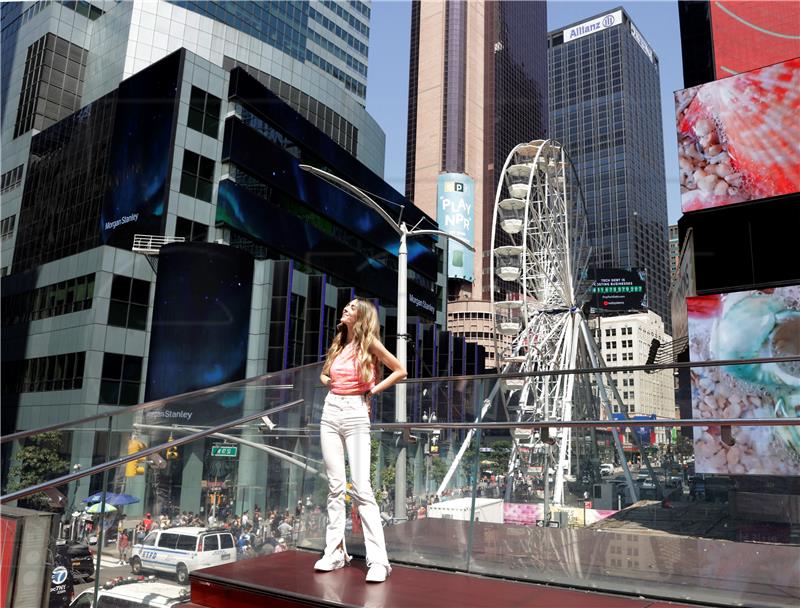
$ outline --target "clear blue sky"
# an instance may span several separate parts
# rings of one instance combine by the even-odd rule
[[[404,192],[407,121],[409,47],[411,6],[409,1],[391,0],[372,0],[369,66],[367,89],[367,109],[386,132],[386,152],[385,179],[399,191]],[[548,31],[558,28],[619,6],[623,6],[660,59],[663,141],[653,143],[664,146],[665,168],[669,223],[676,223],[680,215],[680,200],[677,176],[677,159],[672,92],[683,87],[677,0],[636,0],[623,2],[557,0],[548,2]]]

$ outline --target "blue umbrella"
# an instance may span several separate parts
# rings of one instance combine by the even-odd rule
[[[114,506],[118,506],[136,503],[140,501],[140,499],[134,496],[127,494],[119,494],[107,492],[106,491],[105,496],[106,503]],[[82,500],[86,503],[98,503],[102,501],[103,495],[102,491],[92,495]]]

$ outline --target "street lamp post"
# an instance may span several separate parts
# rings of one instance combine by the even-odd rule
[[[393,219],[378,203],[362,190],[346,181],[326,171],[300,163],[300,168],[347,192],[360,202],[374,211],[397,232],[399,237],[397,301],[397,329],[396,356],[403,366],[407,366],[407,246],[407,239],[422,236],[439,236],[454,240],[474,252],[474,248],[466,241],[458,237],[439,230],[408,228],[404,221]],[[395,521],[403,521],[407,520],[406,505],[406,447],[401,444],[397,457],[395,479]],[[395,386],[395,410],[396,422],[407,422],[406,395],[406,385],[401,382]]]

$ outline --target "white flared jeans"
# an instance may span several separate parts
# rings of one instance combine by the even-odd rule
[[[352,489],[350,494],[357,507],[362,524],[368,567],[374,564],[389,565],[379,508],[376,502],[370,482],[370,424],[367,407],[362,395],[335,395],[329,392],[325,399],[320,428],[321,445],[329,486],[327,506],[328,516],[325,555],[331,555],[340,545],[344,546],[346,514],[345,495],[346,486],[345,449],[350,466]]]

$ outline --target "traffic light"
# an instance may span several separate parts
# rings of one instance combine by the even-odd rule
[[[142,457],[140,458],[126,463],[125,474],[126,477],[133,477],[144,474],[145,470],[144,465],[146,458]],[[137,453],[146,447],[145,444],[138,439],[133,437],[129,440],[127,453],[128,455]]]
[[[654,364],[658,351],[661,345],[660,341],[654,338],[653,338],[650,345],[649,350],[648,356],[646,361],[646,365],[650,365]]]
[[[166,449],[165,456],[166,460],[174,460],[179,458],[179,452],[177,446],[171,446]],[[168,443],[174,441],[172,434],[171,433],[168,439]]]

